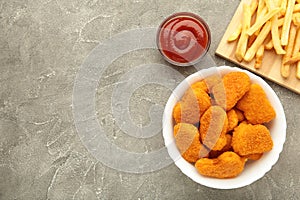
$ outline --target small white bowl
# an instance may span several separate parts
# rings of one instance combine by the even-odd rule
[[[171,95],[165,107],[163,118],[163,133],[164,141],[170,156],[174,161],[177,166],[183,173],[196,182],[211,188],[224,189],[232,189],[246,186],[256,181],[264,176],[272,167],[276,163],[283,148],[286,136],[286,120],[284,110],[278,97],[269,85],[261,78],[248,71],[239,68],[226,66],[219,67],[214,67],[202,70],[199,71],[189,76],[177,86]],[[221,179],[206,177],[199,174],[194,166],[182,158],[176,146],[173,134],[174,121],[172,116],[172,112],[175,105],[181,98],[185,92],[189,87],[189,85],[211,75],[218,74],[223,75],[235,71],[244,72],[249,75],[252,83],[258,83],[264,90],[268,98],[276,112],[276,118],[266,125],[269,129],[273,140],[274,145],[271,151],[264,154],[261,159],[254,161],[247,161],[245,168],[241,174],[234,178],[225,179]]]

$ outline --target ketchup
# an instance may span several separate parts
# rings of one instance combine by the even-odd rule
[[[183,66],[194,64],[207,52],[210,44],[210,33],[208,27],[204,21],[198,16],[194,14],[190,13],[178,13],[173,15],[168,18],[161,24],[160,29],[157,36],[158,44],[160,50],[166,60],[173,64]]]

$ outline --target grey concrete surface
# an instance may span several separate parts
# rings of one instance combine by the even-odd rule
[[[166,16],[179,11],[190,11],[200,15],[208,22],[212,35],[212,42],[209,53],[218,65],[234,65],[214,55],[217,46],[240,0],[176,0],[172,1],[160,0],[125,0],[119,1],[97,0],[0,0],[0,199],[49,199],[54,200],[69,199],[234,199],[300,199],[300,173],[299,168],[300,144],[298,127],[300,123],[300,96],[274,83],[268,81],[282,102],[287,118],[287,136],[283,151],[278,162],[263,178],[249,186],[233,190],[216,190],[197,184],[188,178],[173,164],[151,173],[137,174],[127,173],[107,167],[93,157],[81,142],[74,124],[72,109],[72,96],[75,77],[81,65],[92,49],[105,40],[117,34],[130,29],[149,27],[157,27]],[[130,138],[119,130],[111,113],[110,107],[113,86],[123,74],[135,66],[153,62],[166,64],[156,49],[143,50],[130,52],[117,59],[108,67],[100,81],[95,99],[97,107],[98,119],[105,129],[108,138],[117,145],[130,151],[143,152],[162,148],[163,144],[161,134],[147,140]],[[165,104],[170,93],[161,87],[149,85],[135,91],[129,104],[133,121],[142,125],[149,123],[149,118],[146,111],[154,104]],[[193,72],[192,68],[177,69],[186,76]]]

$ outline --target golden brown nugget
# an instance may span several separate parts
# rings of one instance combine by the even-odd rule
[[[173,113],[173,117],[176,123],[181,123],[179,122],[194,124],[199,122],[200,116],[200,112],[198,104],[196,100],[192,103],[191,104],[190,106],[189,102],[179,102],[174,106]]]
[[[195,101],[195,99],[198,104],[198,108],[200,111],[200,117],[211,105],[211,101],[209,96],[204,90],[200,89],[190,89],[192,88],[188,89],[184,96],[182,97],[182,101],[187,104],[193,105]]]
[[[198,81],[198,82],[192,84],[191,87],[193,90],[202,90],[206,92],[207,94],[208,92],[208,88],[205,81],[203,79],[202,81]]]
[[[227,139],[226,139],[225,135],[220,135],[218,139],[216,141],[214,145],[208,146],[206,147],[212,150],[219,151],[217,150],[222,150],[227,143]]]
[[[177,102],[173,109],[173,117],[176,123],[176,124],[181,122],[181,102]]]
[[[228,123],[228,127],[227,131],[230,131],[234,129],[238,124],[238,117],[234,109],[231,109],[231,110],[227,112]]]
[[[238,176],[242,171],[243,171],[246,159],[245,158],[241,158],[240,156],[233,152],[226,152],[222,154],[219,157],[214,159],[204,158],[199,159],[196,163],[195,166],[198,172],[202,175],[210,177],[221,178],[230,178]]]
[[[242,72],[230,72],[223,77],[222,81],[223,82],[216,85],[212,89],[215,101],[218,105],[222,107],[228,111],[233,108],[236,104],[244,95],[250,88],[250,79],[248,75],[246,73]]]
[[[210,107],[211,103],[209,95],[204,91],[201,89],[195,89],[189,88],[185,93],[181,101],[177,103],[174,107],[173,112],[173,117],[176,123],[182,122],[185,123],[195,124],[199,122],[200,118],[201,115]]]
[[[259,84],[252,84],[249,90],[237,104],[237,108],[243,111],[246,118],[251,124],[260,124],[265,123],[270,121],[276,117],[276,114],[274,109],[267,98],[266,94]]]
[[[221,151],[225,151],[223,152],[228,151],[232,149],[231,142],[232,144],[232,136],[229,134],[227,134],[225,135],[226,139],[226,144]]]
[[[216,151],[213,150],[209,152],[209,158],[215,158],[217,157],[223,153],[227,151],[231,151],[232,149],[231,143],[232,139],[232,136],[229,134],[227,134],[225,135],[226,139],[226,144],[221,150],[217,151]]]
[[[207,86],[208,90],[208,92],[213,92],[211,91],[214,86],[222,82],[222,78],[221,75],[217,74],[216,75],[212,75],[205,78],[204,80]]]
[[[273,148],[273,143],[269,130],[263,125],[241,124],[239,126],[234,129],[232,140],[232,145],[234,152],[235,152],[241,156],[245,156],[251,154],[258,154],[263,153],[269,151]]]
[[[244,121],[245,119],[243,112],[235,108],[234,109],[236,113],[238,118],[238,122]]]
[[[173,116],[176,122],[178,123],[180,122],[194,124],[198,123],[200,118],[200,109],[197,101],[194,97],[194,99],[189,99],[185,101],[181,101],[179,107],[178,105],[174,107],[173,114]]]
[[[174,128],[174,133],[177,149],[178,147],[179,151],[184,159],[188,161],[193,163],[197,161],[200,158],[204,157],[208,155],[208,151],[200,142],[199,134],[198,130],[194,125],[185,123],[178,123]]]
[[[208,148],[214,150],[221,150],[226,144],[226,140],[225,135],[227,131],[228,123],[228,121],[226,113],[220,106],[211,106],[202,116],[200,120],[200,134],[202,143]]]
[[[246,120],[244,120],[239,123],[241,124],[248,124],[250,123]]]

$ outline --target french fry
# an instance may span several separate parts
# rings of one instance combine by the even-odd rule
[[[274,7],[280,7],[279,3],[281,3],[281,1],[279,0],[272,0],[274,1],[269,0],[271,3],[272,1],[273,6],[272,4],[271,9],[274,9]]]
[[[289,77],[290,73],[290,66],[289,64],[285,64],[291,57],[293,52],[293,48],[296,36],[297,31],[297,27],[292,23],[290,27],[289,37],[288,39],[288,43],[286,47],[286,53],[283,57],[281,68],[281,73],[282,77],[286,78]]]
[[[270,11],[258,21],[252,26],[251,26],[247,32],[247,34],[250,36],[251,35],[256,31],[262,27],[268,20],[278,13],[279,13],[281,9],[280,8],[276,8]]]
[[[260,16],[262,11],[265,6],[265,4],[264,0],[259,0],[258,3],[257,10],[257,14],[256,12],[257,16]]]
[[[286,47],[286,53],[283,57],[283,63],[285,63],[292,57],[293,53],[293,48],[296,37],[297,29],[297,27],[292,23],[290,28],[288,44]]]
[[[264,49],[269,50],[271,50],[273,47],[273,43],[271,34],[268,34],[268,35],[264,42],[265,44]]]
[[[278,18],[277,14],[273,17],[272,17],[271,21],[272,25],[271,30],[273,45],[275,50],[277,54],[284,54],[286,53],[284,49],[282,48],[281,43],[279,36],[278,25]]]
[[[243,61],[250,62],[255,59],[254,66],[255,70],[261,68],[265,50],[269,50],[273,49],[278,57],[281,56],[281,62],[280,73],[282,77],[287,78],[290,76],[290,71],[292,67],[296,66],[296,76],[300,81],[300,0],[252,0],[250,5],[244,3],[243,6],[242,18],[241,22],[227,40],[228,42],[237,41],[237,45],[235,55],[236,59],[240,62]],[[266,53],[269,55],[270,52]]]
[[[299,80],[300,78],[300,62],[297,63],[296,72],[296,76]]]
[[[256,21],[262,20],[260,19],[264,16],[265,16],[268,10],[266,6],[263,4],[264,7],[260,9],[262,10],[259,12],[258,11],[257,9],[256,17]],[[256,35],[256,37],[259,33],[260,31],[260,27],[257,31],[255,31],[254,35]],[[264,0],[260,0],[260,1],[264,3]],[[258,6],[260,6],[259,4]],[[259,7],[258,8],[259,10]]]
[[[263,43],[269,33],[271,29],[271,23],[269,20],[263,27],[260,33],[257,37],[253,44],[252,45],[247,51],[244,58],[245,61],[250,62],[252,60],[256,53],[258,49]]]
[[[229,42],[231,42],[237,40],[241,33],[242,29],[242,24],[239,24],[239,26],[237,28],[230,36],[227,40]]]
[[[292,53],[293,57],[297,55],[299,53],[300,49],[300,28],[297,28],[296,38],[295,41],[293,51]]]
[[[252,0],[250,7],[251,15],[252,16],[255,12],[257,8],[258,4],[258,0]]]
[[[256,53],[256,58],[254,67],[255,69],[259,69],[261,67],[264,51],[264,45],[261,45]]]
[[[284,22],[284,18],[280,18],[282,19],[278,19],[278,27],[282,27]]]
[[[286,13],[287,1],[288,0],[282,0],[281,3],[281,7],[280,5],[281,9],[280,14],[283,15]]]
[[[300,10],[300,4],[298,3],[299,4],[295,4],[293,11],[295,14],[295,12],[299,12]]]
[[[271,50],[274,46],[272,39],[270,41],[266,43],[265,48],[267,50]]]
[[[292,19],[293,23],[297,26],[300,26],[300,13],[296,13],[292,15]]]
[[[299,53],[294,56],[285,61],[284,64],[289,65],[291,65],[295,63],[300,61],[300,53]]]
[[[282,30],[281,39],[281,45],[286,46],[288,44],[289,36],[289,32],[291,25],[293,11],[295,3],[295,0],[288,0],[286,13],[284,18],[284,22]]]
[[[299,53],[300,47],[300,30],[298,27],[297,29],[294,44],[292,53],[292,57],[290,59],[286,60],[285,60],[284,64],[287,64],[291,65],[295,63],[300,61],[300,51]]]
[[[228,39],[227,41],[230,42],[234,41],[238,38],[241,33],[242,28],[242,24],[239,24],[239,26],[237,28]],[[257,8],[258,4],[258,0],[253,0],[250,6],[251,17],[254,14]]]
[[[247,30],[249,29],[251,21],[251,12],[250,7],[248,4],[244,4],[243,7],[243,13],[242,26],[242,30],[240,38],[238,42],[236,51],[235,55],[238,61],[240,62],[243,60],[245,53],[247,49],[248,37],[249,37],[246,33]]]
[[[265,0],[266,8],[267,6],[268,10],[271,10],[271,5],[269,4],[273,3],[269,1],[271,0]]]
[[[282,64],[281,67],[281,76],[285,78],[288,78],[290,74],[290,65],[284,64]]]

